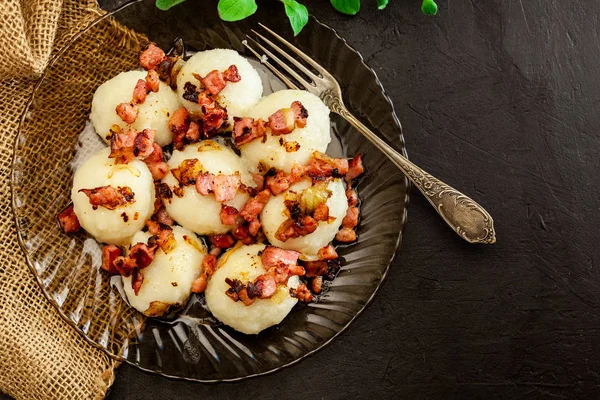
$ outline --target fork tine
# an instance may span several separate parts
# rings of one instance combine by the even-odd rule
[[[305,54],[299,49],[282,37],[260,22],[259,25],[286,46],[297,55],[306,62],[310,65],[322,75],[325,76],[329,76],[328,71],[311,58]]]
[[[315,74],[311,71],[289,54],[276,45],[265,37],[253,29],[251,31],[269,45],[281,55],[287,59],[291,63],[299,69],[309,77],[314,80],[321,78]]]
[[[243,41],[244,46],[249,50],[264,64],[277,76],[291,89],[299,89],[297,85],[290,80],[276,68],[267,61],[262,62],[262,56],[249,45],[247,41]]]
[[[247,38],[253,42],[256,47],[263,51],[266,55],[283,69],[307,89],[314,89],[314,86],[308,82],[294,70],[291,68],[266,48],[253,38],[247,35]]]

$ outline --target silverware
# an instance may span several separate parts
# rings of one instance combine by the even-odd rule
[[[412,182],[424,195],[451,228],[464,239],[470,243],[494,244],[496,240],[492,218],[484,208],[470,198],[431,175],[400,154],[387,144],[350,113],[343,103],[341,89],[335,78],[326,70],[311,58],[280,36],[262,24],[258,24],[297,56],[317,71],[319,75],[315,74],[298,60],[255,30],[251,31],[291,64],[312,80],[308,81],[266,47],[250,36],[247,36],[253,45],[261,50],[264,54],[258,52],[244,40],[244,45],[290,88],[299,89],[297,85],[285,74],[281,70],[288,74],[308,91],[320,97],[330,110],[340,115],[349,122],[392,161]],[[279,69],[266,60],[265,56],[276,64]]]

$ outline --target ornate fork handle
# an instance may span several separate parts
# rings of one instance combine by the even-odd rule
[[[464,239],[470,243],[493,244],[496,240],[492,217],[484,208],[470,198],[431,175],[411,162],[388,145],[371,131],[347,110],[341,100],[330,92],[324,92],[321,97],[331,110],[340,115],[349,122],[390,159],[412,182],[418,188],[451,228]]]

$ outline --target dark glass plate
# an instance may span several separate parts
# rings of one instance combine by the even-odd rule
[[[274,17],[266,6],[248,20],[225,24],[218,19],[214,2],[189,1],[166,12],[156,10],[153,0],[132,3],[100,18],[74,37],[50,64],[25,110],[15,145],[12,181],[13,207],[19,240],[30,267],[45,294],[63,318],[93,344],[104,349],[114,358],[162,375],[206,382],[237,380],[270,372],[295,363],[325,346],[348,327],[370,302],[385,279],[390,265],[399,248],[407,214],[408,182],[395,166],[345,121],[331,114],[333,142],[329,152],[337,156],[362,153],[366,169],[357,186],[362,200],[358,242],[338,248],[343,263],[339,274],[315,304],[297,306],[281,324],[253,336],[244,335],[218,323],[205,309],[203,297],[194,295],[186,309],[169,319],[148,319],[129,307],[119,292],[118,277],[111,279],[99,271],[101,262],[100,245],[83,233],[69,236],[61,233],[54,217],[68,204],[73,171],[82,160],[102,144],[87,124],[91,99],[97,86],[121,71],[136,68],[138,49],[148,39],[167,49],[179,36],[190,49],[199,50],[218,47],[232,48],[250,58],[241,41],[260,21],[292,40],[288,23],[283,14]],[[366,65],[360,55],[330,28],[311,17],[304,31],[292,41],[331,72],[340,81],[348,108],[397,150],[405,153],[401,128],[392,106],[373,70]],[[255,62],[265,82],[265,93],[285,87],[259,63]]]

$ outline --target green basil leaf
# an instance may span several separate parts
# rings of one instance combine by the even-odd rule
[[[218,7],[218,11],[219,15],[222,20],[231,22],[241,20],[255,13],[257,9],[257,6],[255,0],[219,0]]]
[[[308,12],[306,7],[295,0],[281,0],[284,4],[286,14],[289,20],[295,35],[296,36],[308,22]]]
[[[389,0],[377,0],[378,9],[381,10],[383,10],[388,4]]]
[[[156,0],[156,7],[160,9],[161,10],[165,11],[176,5],[181,3],[185,1],[186,0]]]
[[[344,14],[353,15],[357,14],[360,9],[360,0],[330,0],[331,3],[336,10]]]
[[[423,14],[429,15],[433,15],[437,14],[438,9],[437,5],[434,0],[423,0],[421,8]]]

